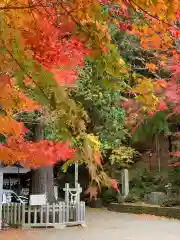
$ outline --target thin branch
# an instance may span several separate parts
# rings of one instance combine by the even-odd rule
[[[133,0],[129,0],[130,4],[132,2],[138,9],[139,7],[139,11],[140,10],[152,18],[157,20],[158,21],[163,23],[171,27],[175,27],[174,26],[163,20],[159,19],[159,17],[157,16],[155,16],[151,14],[147,11],[141,7],[135,2]],[[131,5],[132,7],[132,4]]]
[[[36,4],[33,5],[19,6],[8,6],[0,7],[0,10],[20,10],[29,9],[39,7],[42,5]],[[45,5],[46,7],[48,6],[46,5]]]
[[[132,69],[136,71],[139,71],[137,70],[141,71],[142,69],[142,71],[146,70],[149,71],[150,74],[151,73],[155,78],[160,79],[161,79],[161,77],[155,73],[153,72],[151,72],[149,70],[149,68],[145,67],[140,67],[132,66]]]
[[[146,62],[146,60],[137,56],[134,57],[133,55],[132,57],[128,57],[132,60],[138,60],[144,63]]]
[[[75,22],[79,24],[76,20],[70,13],[63,5],[62,3],[58,1],[57,3],[53,2],[54,3],[44,4],[32,4],[34,5],[30,4],[25,6],[9,6],[5,5],[4,7],[0,7],[0,10],[17,10],[30,9],[38,7],[42,7],[46,8],[47,7],[61,5],[62,8],[72,17]],[[156,16],[155,16],[151,14],[140,6],[135,2],[133,0],[129,0],[130,5],[132,6],[135,12],[136,10],[133,6],[132,3],[143,12],[152,18],[156,19],[156,20],[165,24],[171,27],[175,27],[176,29],[176,27],[165,21],[158,18],[160,17]]]

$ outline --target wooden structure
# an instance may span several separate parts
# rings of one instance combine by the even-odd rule
[[[5,167],[2,163],[1,161],[0,164],[0,228],[1,230],[2,222],[2,203],[1,205],[3,198],[2,200],[3,196],[2,192],[3,188],[4,176],[6,174],[14,174],[18,175],[20,174],[24,174],[30,171],[29,169],[23,167],[23,166],[22,164],[20,168],[18,167],[13,166],[11,167]]]
[[[47,204],[43,206],[30,206],[27,204],[13,203],[3,204],[2,207],[2,222],[6,222],[8,224],[13,227],[14,226],[26,228],[33,227],[54,227],[58,229],[64,228],[66,226],[65,219],[65,203],[63,202],[58,202],[60,203],[51,205]]]
[[[64,189],[65,193],[65,201],[60,202],[56,204],[49,205],[44,199],[43,195],[38,197],[38,195],[32,195],[30,198],[30,205],[23,203],[9,203],[1,204],[2,200],[0,198],[0,230],[3,222],[7,223],[11,226],[28,227],[53,227],[61,229],[67,226],[78,225],[85,226],[85,202],[80,201],[80,196],[82,189],[78,183],[78,164],[75,164],[75,188],[70,188],[67,182]],[[2,195],[0,188],[0,196]]]
[[[25,228],[34,227],[54,227],[58,229],[61,229],[67,226],[78,225],[85,227],[85,202],[80,201],[80,194],[82,190],[78,183],[75,188],[70,188],[67,182],[64,189],[65,193],[65,201],[59,202],[58,204],[54,204],[50,205],[47,203],[43,205],[30,205],[23,203],[10,203],[0,204],[0,222],[4,222],[11,226],[17,226]]]
[[[67,226],[78,225],[85,227],[85,202],[72,202],[70,200],[68,204],[64,202],[60,202],[56,204],[49,205],[49,204],[38,206],[31,206],[27,204],[23,203],[12,203],[0,204],[1,216],[1,220],[0,222],[4,222],[13,227],[14,226],[25,228],[36,227],[54,227],[57,229],[61,229]]]
[[[66,220],[66,225],[80,225],[84,227],[85,225],[85,202],[81,201],[80,200],[80,195],[82,191],[82,189],[80,186],[80,184],[76,184],[76,187],[74,188],[70,188],[68,183],[67,182],[64,189],[63,189],[65,192],[65,194],[66,214],[65,212]]]
[[[16,166],[8,167],[4,167],[4,166],[0,161],[0,202],[2,202],[2,192],[4,179],[4,175],[7,174],[17,174],[15,175],[21,174],[25,174],[30,171],[30,169],[24,168],[22,164],[21,163],[20,167],[14,167]]]

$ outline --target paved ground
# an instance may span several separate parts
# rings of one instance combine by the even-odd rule
[[[111,212],[104,210],[87,210],[87,227],[83,229],[82,227],[75,227],[67,228],[63,230],[56,230],[52,229],[46,230],[11,230],[7,232],[0,233],[0,240],[112,240],[166,240],[180,240],[180,221],[164,219],[156,217],[144,215],[138,215],[124,214]]]

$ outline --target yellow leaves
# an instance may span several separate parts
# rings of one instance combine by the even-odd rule
[[[3,13],[4,17],[4,19],[9,26],[11,26],[12,29],[18,29],[23,26],[26,26],[27,21],[28,22],[33,22],[32,9],[28,8],[29,3],[27,2],[29,1],[18,0],[14,0],[12,1],[6,1],[1,4],[1,8],[5,7],[5,9],[0,12]],[[19,7],[20,9],[17,8]]]
[[[119,21],[116,19],[114,19],[113,22],[116,26],[117,25],[119,24]]]
[[[154,92],[156,85],[156,84],[153,79],[147,78],[141,78],[143,79],[138,78],[137,80],[137,84],[135,88],[133,88],[132,92],[135,93],[137,101],[142,104],[142,107],[144,111],[148,110],[149,111],[154,111],[157,107],[159,100],[157,96],[156,96]]]
[[[169,22],[173,23],[176,19],[176,14],[175,14],[180,7],[179,0],[166,0],[167,4],[167,15],[166,13],[167,18],[169,21]]]
[[[134,8],[138,11],[143,11],[145,12],[147,16],[161,20],[165,21],[168,23],[172,23],[175,19],[177,9],[178,11],[179,5],[179,1],[177,0],[162,0],[158,1],[150,0],[132,0],[134,1],[130,1]]]
[[[68,160],[63,164],[62,169],[62,170],[65,174],[67,172],[68,168],[72,166],[74,164],[74,160]]]
[[[119,58],[119,63],[121,66],[125,66],[125,63],[123,59],[121,58]]]
[[[134,89],[133,87],[133,92],[137,94],[141,94],[145,93],[152,92],[153,88],[153,80],[149,78],[145,78],[146,77],[142,78],[138,78],[136,79],[137,85],[136,85]]]
[[[111,164],[117,163],[121,164],[122,163],[129,164],[133,163],[133,158],[135,154],[137,154],[136,150],[130,147],[122,146],[119,148],[115,149],[114,148],[110,157]]]
[[[87,137],[87,141],[88,139],[89,144],[94,150],[95,152],[99,152],[100,150],[100,142],[98,138],[98,137],[92,134],[88,134]]]

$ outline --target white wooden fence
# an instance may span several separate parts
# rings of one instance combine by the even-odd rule
[[[85,224],[85,202],[80,202],[76,204],[71,204],[70,202],[68,206],[66,203],[66,207],[65,216],[66,226],[77,225],[81,225],[83,227],[87,226]]]
[[[2,207],[2,222],[4,222],[10,225],[11,226],[20,226],[24,228],[29,227],[53,227],[58,228],[60,229],[65,227],[66,225],[65,212],[65,203],[63,202],[59,202],[59,204],[55,204],[51,205],[48,204],[44,206],[29,206],[28,204],[12,203],[3,204]]]
[[[66,225],[80,225],[84,227],[85,225],[85,202],[80,201],[80,194],[82,191],[82,187],[81,189],[80,184],[76,184],[76,187],[74,188],[70,188],[69,183],[67,183],[66,182],[65,187],[63,190],[65,191],[65,203],[66,209],[65,213]]]
[[[31,206],[27,204],[17,203],[9,203],[3,204],[0,206],[0,210],[2,206],[2,222],[6,223],[11,226],[15,226],[24,228],[37,227],[54,227],[57,229],[61,229],[67,226],[76,225],[80,225],[85,226],[85,202],[79,202],[79,204],[72,205],[72,204],[67,205],[65,202],[58,202],[60,203],[51,205],[47,204],[43,206]]]
[[[53,205],[46,204],[46,201],[43,202],[42,205],[37,205],[39,204],[36,200],[34,205],[31,200],[30,205],[23,203],[10,203],[0,204],[0,230],[1,228],[1,222],[6,223],[11,226],[28,227],[54,227],[60,229],[70,225],[80,225],[85,226],[85,202],[80,201],[80,194],[82,190],[79,184],[76,184],[75,188],[70,188],[67,182],[64,189],[65,193],[65,201],[60,202],[57,204],[51,204]],[[37,196],[33,195],[31,196]]]

